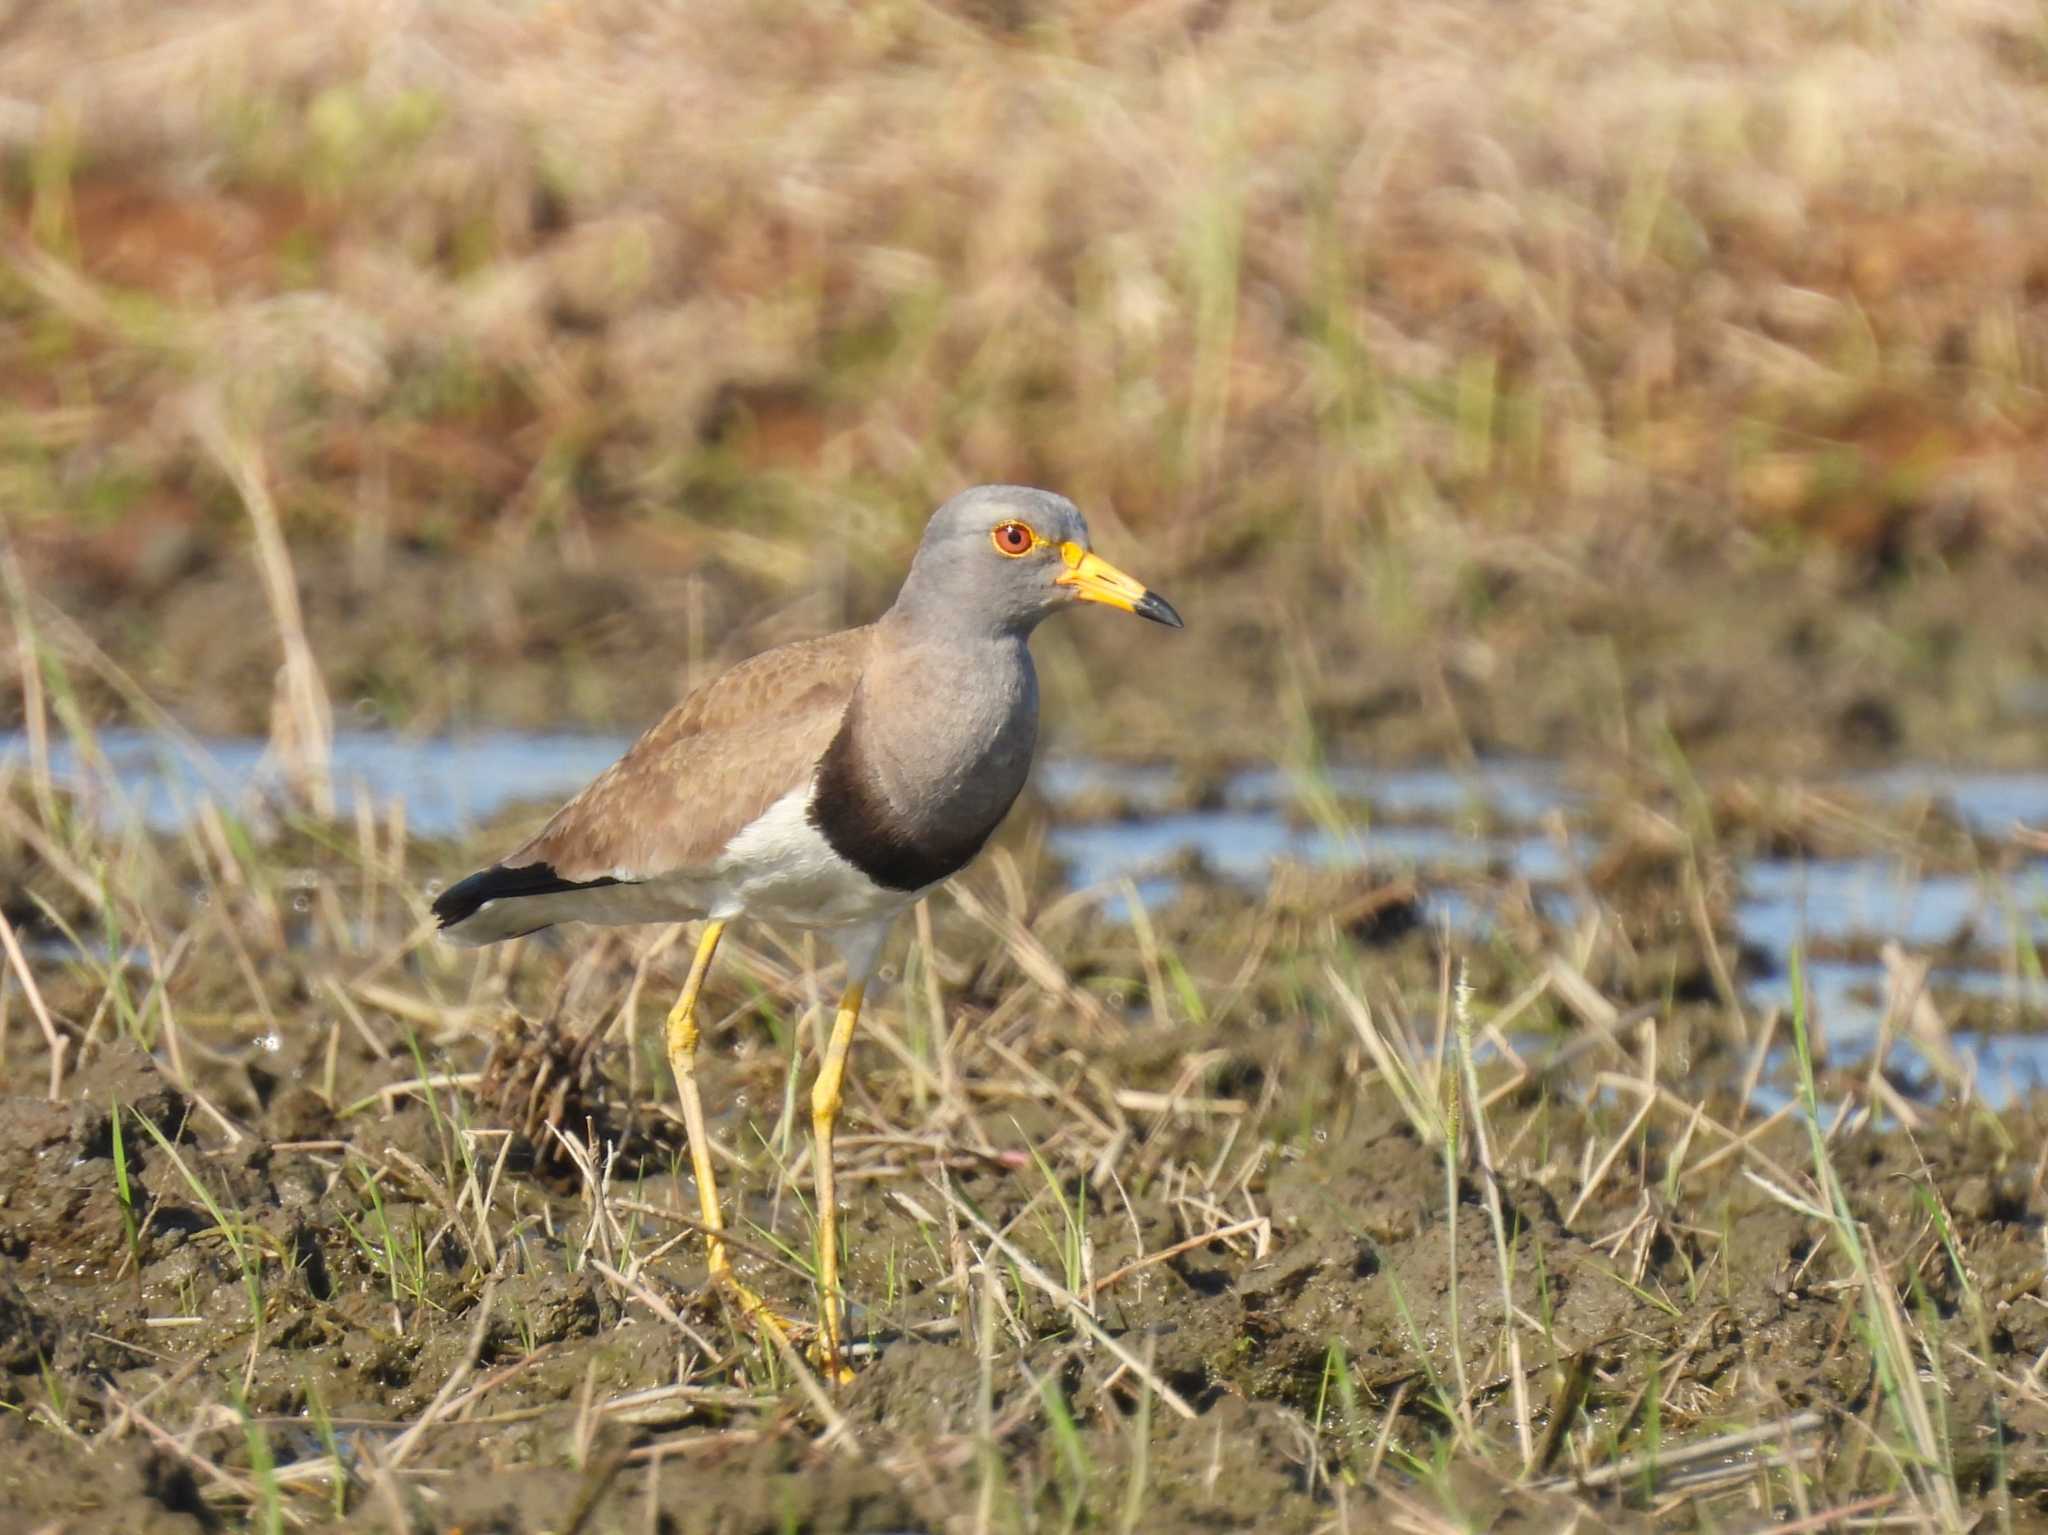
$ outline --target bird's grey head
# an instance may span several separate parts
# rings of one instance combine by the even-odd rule
[[[1026,635],[1050,613],[1079,601],[1103,603],[1179,629],[1182,622],[1169,604],[1091,552],[1088,528],[1078,508],[1064,497],[1036,488],[984,485],[958,494],[933,513],[894,610],[913,623],[995,635]]]

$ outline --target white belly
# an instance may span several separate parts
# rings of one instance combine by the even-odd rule
[[[807,815],[813,788],[807,785],[784,796],[733,838],[712,870],[718,894],[709,914],[716,916],[747,914],[802,927],[830,928],[887,921],[916,901],[916,893],[880,887],[835,852]]]
[[[550,894],[490,901],[444,937],[459,944],[489,943],[556,923],[578,921],[606,925],[688,921],[706,917],[728,920],[746,914],[789,925],[822,930],[846,960],[851,978],[863,979],[872,973],[892,920],[920,894],[881,887],[836,854],[807,816],[812,788],[808,785],[783,797],[733,838],[710,867],[639,878],[622,869],[613,884],[596,884]]]

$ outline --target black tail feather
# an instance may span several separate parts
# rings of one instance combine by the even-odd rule
[[[468,877],[442,892],[431,905],[440,927],[446,929],[469,919],[485,904],[494,900],[593,889],[623,883],[610,875],[583,881],[564,880],[549,864],[540,863],[516,867],[494,865]]]

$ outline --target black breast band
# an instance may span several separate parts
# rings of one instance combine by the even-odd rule
[[[850,707],[820,764],[808,818],[833,850],[878,886],[908,893],[935,884],[961,869],[976,856],[1001,819],[1001,812],[980,827],[921,828],[907,821],[885,798],[857,751],[854,737],[858,703]]]

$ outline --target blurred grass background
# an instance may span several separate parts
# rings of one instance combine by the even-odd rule
[[[1408,4],[885,2],[849,12],[787,0],[422,5],[17,1],[0,18],[0,503],[27,588],[178,715],[210,729],[263,729],[282,696],[279,588],[260,579],[265,520],[280,533],[312,650],[341,719],[427,730],[485,721],[637,725],[705,667],[883,606],[932,504],[978,480],[1039,482],[1081,502],[1106,553],[1172,595],[1192,627],[1170,659],[1111,621],[1053,626],[1041,643],[1067,741],[1129,750],[1627,753],[1665,744],[1790,766],[1895,752],[2038,760],[2048,731],[2048,631],[2028,614],[2048,561],[2042,473],[2048,434],[2048,15],[2038,3]]]

